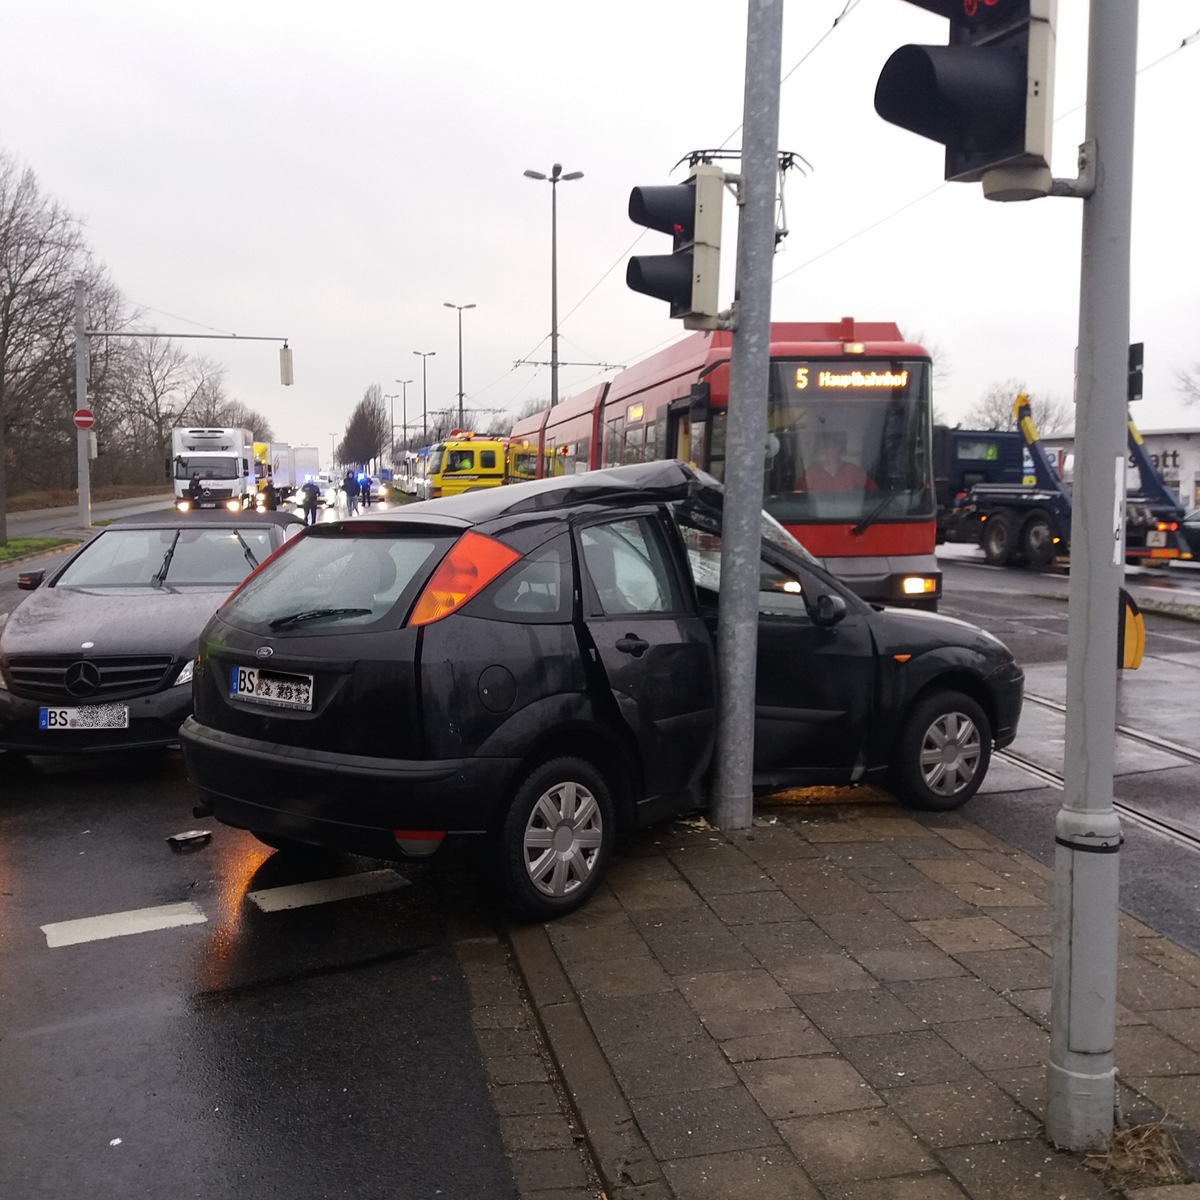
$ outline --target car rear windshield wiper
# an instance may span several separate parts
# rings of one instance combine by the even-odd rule
[[[271,629],[279,629],[291,625],[314,620],[347,616],[368,615],[372,613],[372,608],[354,607],[341,607],[307,610],[271,620],[268,624]]]

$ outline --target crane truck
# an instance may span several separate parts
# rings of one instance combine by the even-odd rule
[[[936,426],[934,432],[935,483],[938,503],[938,541],[977,543],[992,565],[1026,565],[1038,569],[1070,554],[1072,495],[1038,439],[1026,394],[1020,394],[1012,407],[1019,431],[975,431]],[[1183,530],[1184,507],[1155,468],[1132,418],[1128,420],[1129,465],[1137,471],[1139,486],[1126,494],[1124,534],[1126,562],[1133,564],[1189,560],[1194,557]]]

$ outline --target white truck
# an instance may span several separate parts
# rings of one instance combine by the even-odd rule
[[[168,463],[168,475],[172,480],[177,505],[204,508],[224,507],[236,511],[252,505],[256,492],[253,435],[249,429],[239,428],[192,427],[172,429],[172,457]]]

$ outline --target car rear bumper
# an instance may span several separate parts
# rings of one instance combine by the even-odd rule
[[[443,833],[450,836],[483,834],[495,826],[519,760],[477,759],[418,761],[377,758],[277,745],[222,732],[189,717],[179,732],[189,778],[202,790],[215,816],[225,824],[313,844],[383,858],[406,857],[397,840],[397,831]]]

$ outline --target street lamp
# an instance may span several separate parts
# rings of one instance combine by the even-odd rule
[[[335,465],[334,461],[335,455],[335,445],[336,433],[331,432],[329,436],[331,437],[331,454],[330,458],[331,460],[330,465],[331,475]]]
[[[414,355],[418,355],[422,357],[422,371],[423,393],[422,403],[423,423],[423,443],[427,443],[428,439],[427,422],[427,358],[436,354],[436,352],[427,352],[413,351]]]
[[[407,449],[407,386],[414,380],[407,380],[395,379],[394,382],[399,383],[402,387],[402,407],[403,431]],[[392,433],[393,441],[393,468],[395,467],[394,458],[394,405],[393,403],[392,416],[393,429]]]
[[[456,305],[449,302],[444,302],[445,307],[456,309],[458,313],[458,369],[459,383],[458,398],[459,402],[458,409],[458,425],[461,430],[464,421],[463,404],[464,399],[463,382],[462,328],[462,310],[467,309],[474,309],[475,304]]]
[[[557,221],[556,190],[558,182],[575,180],[583,177],[583,173],[578,171],[562,174],[562,164],[555,163],[549,176],[532,170],[523,171],[525,176],[540,181],[550,180],[552,191],[552,245],[551,268],[552,283],[551,298],[551,408],[558,403],[558,328],[557,305]]]

